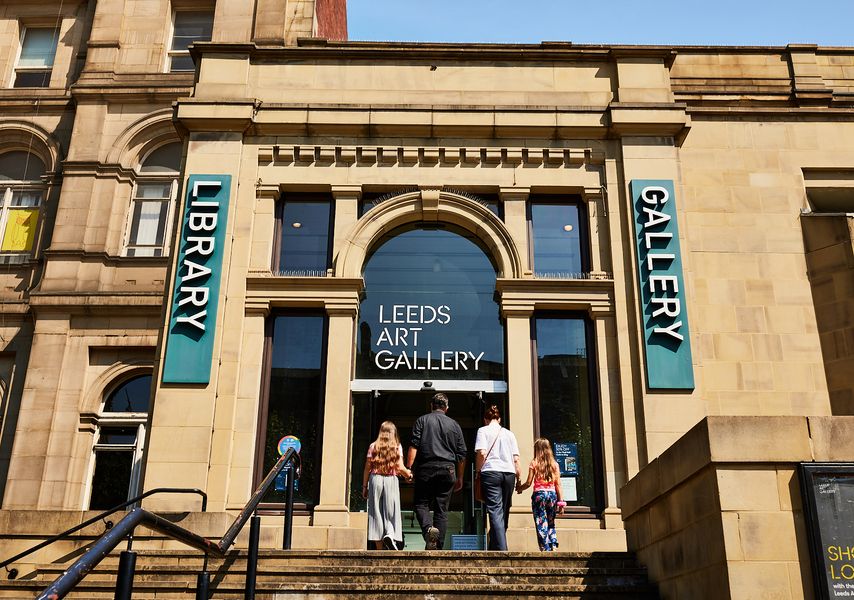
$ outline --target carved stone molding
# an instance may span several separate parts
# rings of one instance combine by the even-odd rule
[[[447,147],[424,146],[418,147],[375,146],[332,146],[326,145],[289,144],[259,147],[258,162],[262,165],[327,166],[416,166],[452,168],[462,164],[467,167],[478,166],[493,168],[497,166],[514,167],[518,166],[552,168],[579,168],[586,164],[592,165],[601,164],[603,153],[581,148],[563,148]]]

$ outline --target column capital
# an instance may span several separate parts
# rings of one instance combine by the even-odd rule
[[[360,199],[362,195],[362,185],[331,185],[331,192],[334,199]]]
[[[499,197],[502,202],[513,201],[526,201],[530,195],[531,187],[501,187],[499,190]]]
[[[502,299],[500,310],[503,317],[510,319],[529,319],[533,314],[535,309],[535,305],[533,301],[523,301],[509,300]]]
[[[256,187],[256,198],[267,198],[278,199],[280,194],[280,190],[278,184],[271,184],[259,183]]]
[[[353,303],[345,300],[332,300],[325,303],[325,310],[328,316],[333,317],[347,317],[352,319],[356,317],[359,307],[358,302]]]

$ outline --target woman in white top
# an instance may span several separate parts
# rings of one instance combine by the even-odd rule
[[[476,469],[480,474],[483,496],[490,523],[488,550],[507,550],[506,533],[513,493],[521,475],[518,444],[514,434],[500,425],[500,414],[497,406],[491,405],[484,414],[484,426],[478,429],[475,443],[476,459]]]

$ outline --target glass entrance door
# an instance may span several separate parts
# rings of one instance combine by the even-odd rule
[[[351,470],[350,511],[366,511],[366,503],[361,494],[361,481],[367,449],[376,436],[381,423],[386,420],[394,422],[397,427],[405,455],[409,445],[412,426],[418,417],[430,411],[430,398],[434,392],[378,392],[366,394],[354,394],[353,452]],[[449,400],[449,410],[447,414],[460,424],[468,450],[466,472],[462,491],[452,496],[449,511],[447,536],[444,547],[448,549],[483,549],[484,517],[482,506],[473,500],[472,486],[474,457],[474,445],[477,428],[482,425],[483,407],[485,403],[496,403],[503,408],[504,395],[490,394],[481,399],[480,394],[469,392],[447,393]],[[414,511],[414,486],[400,480],[405,550],[419,550],[425,547]]]

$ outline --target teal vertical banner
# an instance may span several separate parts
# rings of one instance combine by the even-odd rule
[[[694,379],[677,218],[676,201],[673,182],[669,180],[631,180],[630,185],[634,214],[641,308],[641,318],[643,322],[647,382],[649,389],[671,389],[694,390]]]
[[[179,249],[174,291],[167,335],[162,383],[209,383],[214,341],[231,181],[231,175],[192,175],[188,178]]]

